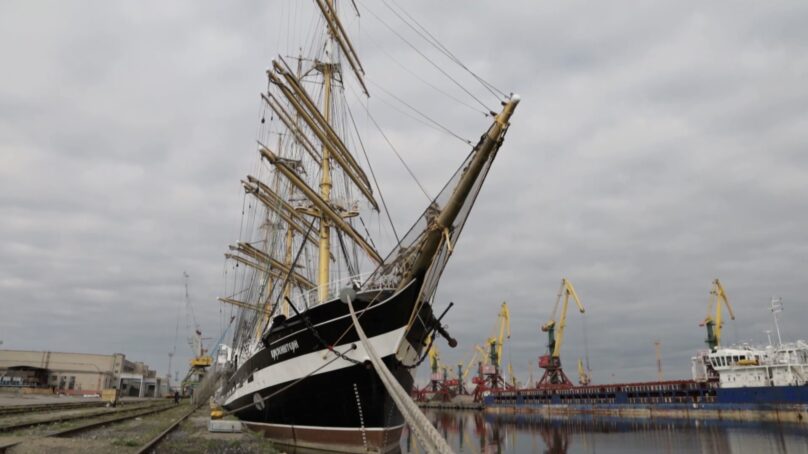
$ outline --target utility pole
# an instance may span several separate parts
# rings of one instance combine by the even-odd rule
[[[660,349],[661,343],[658,339],[654,343],[655,347],[657,366],[657,377],[658,381],[663,381],[663,376],[661,358],[661,351]]]
[[[171,378],[172,362],[174,354],[174,352],[173,351],[168,353],[169,361],[168,365],[167,382],[168,389],[170,392],[171,386]]]

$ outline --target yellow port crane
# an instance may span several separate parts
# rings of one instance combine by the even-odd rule
[[[439,352],[436,345],[432,345],[428,352],[428,356],[430,360],[430,366],[433,373],[437,372],[439,368]]]
[[[480,354],[480,360],[484,366],[485,365],[490,361],[490,356],[489,352],[487,352],[479,345],[475,345],[475,349],[478,354]]]
[[[591,379],[590,375],[587,371],[584,366],[583,360],[580,357],[578,360],[578,375],[579,379],[578,380],[579,384],[585,386],[591,383]]]
[[[512,367],[512,365],[509,361],[508,366],[508,373],[511,387],[512,386],[515,390],[517,387],[517,379],[514,373],[514,371]]]
[[[501,367],[503,346],[505,339],[510,339],[511,334],[510,327],[510,316],[508,307],[506,302],[502,302],[500,310],[498,314],[497,332],[498,334],[487,339],[486,343],[488,343],[490,348],[490,363],[498,368]]]
[[[479,361],[483,364],[487,364],[487,354],[484,349],[478,345],[475,345],[475,350],[470,361],[463,367],[462,380],[465,382],[471,369],[478,361],[478,354],[479,356]]]
[[[476,347],[478,351],[483,354],[484,363],[481,364],[481,381],[475,391],[475,395],[484,387],[489,390],[506,388],[506,384],[500,372],[502,363],[503,351],[503,347],[506,340],[510,338],[510,315],[507,303],[503,302],[498,313],[497,320],[494,331],[494,335],[485,340],[488,347],[487,354],[482,348]]]
[[[707,332],[706,342],[711,351],[715,351],[720,345],[721,337],[721,331],[723,324],[721,307],[723,303],[726,307],[732,320],[735,320],[734,313],[724,289],[717,277],[713,282],[713,286],[710,292],[711,296],[708,305],[706,318],[700,324],[700,326],[706,326]],[[715,315],[710,315],[715,306]]]
[[[560,355],[566,323],[568,304],[571,296],[574,300],[581,314],[586,312],[573,286],[569,280],[563,277],[550,321],[541,326],[541,331],[548,333],[548,354],[539,358],[539,366],[546,370],[536,387],[571,387],[572,383],[564,373],[561,364]],[[560,315],[556,323],[556,314],[563,295],[563,301]]]

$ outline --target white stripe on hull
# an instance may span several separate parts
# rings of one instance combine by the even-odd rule
[[[242,397],[276,385],[292,381],[311,374],[316,375],[333,371],[352,366],[355,364],[342,358],[334,360],[335,354],[326,349],[298,356],[272,365],[254,372],[252,382],[245,381],[242,386],[235,387],[233,393],[228,396],[225,401],[225,406],[230,405],[236,400]],[[405,333],[406,327],[401,328],[370,338],[370,341],[377,353],[383,357],[396,354],[399,346]],[[356,342],[356,349],[350,350],[350,344],[343,344],[333,348],[340,352],[346,352],[345,356],[358,361],[363,362],[369,359],[368,355],[361,343]],[[321,367],[329,361],[334,361],[324,367]]]

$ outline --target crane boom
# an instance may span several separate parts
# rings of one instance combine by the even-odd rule
[[[558,306],[563,295],[563,302],[558,324],[557,332],[553,336],[551,333],[551,355],[555,358],[559,358],[563,339],[566,322],[568,306],[570,296],[572,296],[581,314],[586,312],[574,288],[569,280],[563,277],[557,297],[551,320],[542,326],[542,331],[548,332],[552,332],[556,326],[555,317]]]
[[[510,319],[509,310],[506,302],[502,302],[500,310],[498,314],[497,325],[495,326],[494,335],[488,338],[485,343],[489,345],[489,352],[488,354],[491,364],[497,367],[500,367],[502,363],[502,355],[504,343],[505,340],[510,338]]]
[[[475,345],[475,349],[481,356],[481,362],[485,365],[489,363],[490,359],[490,357],[488,353],[479,345]]]
[[[472,367],[476,362],[479,354],[481,354],[482,361],[485,362],[486,355],[484,350],[478,345],[475,345],[475,349],[471,359],[463,368],[462,377],[463,381],[467,378],[468,374]]]
[[[539,382],[537,387],[550,386],[573,386],[561,368],[560,352],[563,342],[570,297],[573,299],[579,311],[583,314],[585,310],[571,282],[564,277],[558,292],[551,319],[541,326],[541,330],[548,333],[548,354],[539,358],[539,366],[545,369],[545,373]],[[556,314],[559,308],[561,303],[561,312],[556,323]]]
[[[712,351],[720,346],[721,336],[721,332],[723,323],[721,306],[725,305],[730,316],[731,320],[735,320],[734,312],[723,287],[718,278],[713,280],[713,286],[710,292],[711,296],[708,303],[707,314],[705,318],[700,324],[700,326],[706,326],[707,330],[707,337],[706,342]],[[715,313],[714,318],[711,313],[714,307]]]
[[[510,327],[510,316],[508,307],[506,302],[503,302],[498,316],[499,320],[499,334],[497,340],[497,350],[498,364],[501,364],[502,358],[502,353],[506,331],[507,333],[507,339],[510,339],[511,334]]]
[[[584,366],[583,362],[580,357],[578,360],[578,368],[579,384],[584,386],[589,384],[591,381],[590,377]]]

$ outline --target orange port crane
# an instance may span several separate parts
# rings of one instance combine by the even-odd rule
[[[560,354],[566,323],[568,305],[570,297],[574,300],[581,314],[586,312],[574,288],[569,280],[563,278],[561,284],[550,320],[541,326],[541,331],[548,333],[548,354],[539,357],[539,366],[546,370],[537,385],[538,388],[549,387],[573,387],[572,383],[565,374],[561,366]],[[556,315],[563,295],[563,301],[560,315],[556,323]]]
[[[707,332],[706,342],[711,351],[715,351],[720,345],[721,335],[721,331],[723,324],[721,307],[723,303],[726,307],[732,320],[736,319],[735,318],[733,311],[723,287],[717,277],[713,282],[713,286],[710,292],[711,296],[708,305],[706,318],[700,324],[700,326],[706,326]],[[715,308],[715,315],[710,315],[713,310],[713,305]]]

